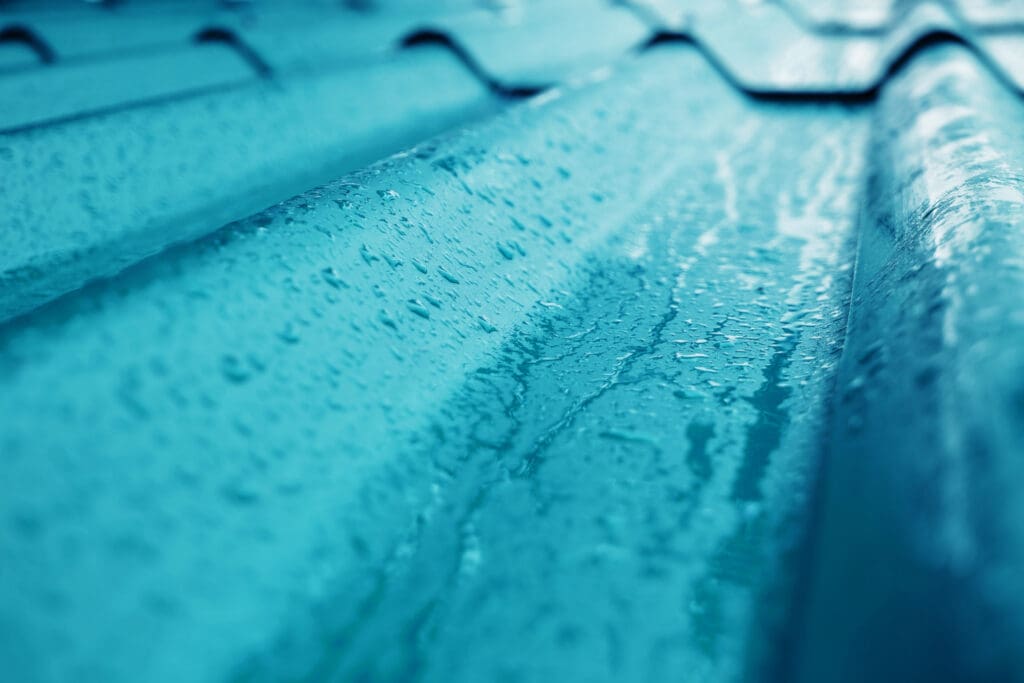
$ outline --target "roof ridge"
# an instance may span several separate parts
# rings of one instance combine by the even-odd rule
[[[910,33],[894,47],[891,40],[879,63],[881,67],[876,77],[862,86],[803,89],[757,85],[747,82],[695,30],[655,30],[634,49],[640,52],[668,43],[686,44],[696,49],[715,71],[732,87],[743,94],[759,100],[794,102],[836,102],[854,104],[868,103],[874,100],[886,82],[922,51],[939,44],[961,45],[976,57],[993,75],[999,82],[1015,93],[1024,94],[985,50],[981,48],[970,34],[948,28],[937,28],[925,24]],[[468,70],[497,95],[512,98],[531,97],[551,87],[553,83],[506,82],[497,75],[489,73],[472,49],[446,30],[424,26],[405,35],[398,43],[402,49],[428,44],[442,47],[450,51]]]

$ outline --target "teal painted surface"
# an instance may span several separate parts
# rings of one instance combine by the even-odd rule
[[[631,8],[653,28],[681,32],[697,43],[722,69],[723,75],[753,93],[802,93],[828,97],[843,93],[853,94],[870,92],[885,81],[891,69],[916,45],[939,36],[953,38],[970,46],[993,74],[1004,80],[1009,88],[1024,92],[1024,27],[1014,19],[1013,3],[1006,3],[1004,13],[964,12],[953,3],[924,0],[902,4],[897,13],[892,2],[814,3],[784,1],[751,3],[738,0],[717,2],[662,0],[629,0],[623,4]]]
[[[229,47],[224,45],[204,44],[157,52],[118,62],[101,61],[21,70],[4,76],[2,82],[5,105],[0,117],[0,130],[6,132],[35,127],[48,123],[119,109],[129,105],[163,100],[176,95],[185,95],[238,86],[257,79],[253,69]]]
[[[452,126],[497,111],[500,103],[455,58],[432,47],[356,68],[274,82],[258,81],[246,87],[146,106],[0,136],[0,173],[7,179],[0,188],[0,202],[6,206],[0,263],[0,319],[15,316],[97,277],[109,275],[172,244],[202,236],[232,220],[239,219]],[[368,80],[378,87],[367,91]]]
[[[1022,384],[1021,101],[992,64],[952,38],[905,53],[896,72],[851,105],[788,97],[795,81],[846,93],[850,71],[824,69],[817,35],[791,46],[784,36],[806,34],[791,14],[771,46],[790,61],[754,60],[757,43],[725,24],[693,29],[715,45],[659,45],[471,124],[507,105],[490,87],[508,77],[565,78],[633,40],[633,19],[591,44],[564,41],[545,14],[491,40],[477,17],[430,21],[450,42],[381,58],[379,33],[367,32],[363,62],[319,69],[333,24],[325,21],[304,60],[297,42],[261,45],[269,65],[292,64],[273,79],[23,130],[3,136],[6,274],[0,289],[6,320],[0,330],[0,654],[13,681],[459,681],[1020,680],[1022,530],[1019,500]],[[715,49],[752,74],[777,102],[746,96],[722,76]],[[882,36],[895,50],[911,44],[926,9]],[[609,20],[605,13],[564,33],[578,37]],[[513,49],[540,26],[537,52]],[[337,179],[263,211],[263,207],[337,175]]]
[[[1024,519],[1019,489],[1024,479],[1024,353],[1024,185],[1024,146],[1016,131],[1024,117],[1024,102],[1009,94],[967,55],[941,49],[925,54],[888,87],[879,105],[869,157],[877,173],[866,188],[871,201],[861,232],[849,328],[839,382],[840,407],[835,416],[827,472],[818,571],[809,592],[809,619],[800,680],[902,680],[919,675],[932,680],[1019,680],[1024,673],[1024,611],[1020,596]],[[859,661],[858,665],[836,671],[836,661]]]
[[[522,612],[482,617],[478,630],[511,628],[529,646],[530,618],[551,610],[540,585],[531,599],[504,583],[502,567],[518,555],[524,580],[575,583],[579,564],[604,554],[628,563],[611,575],[591,571],[587,592],[562,594],[567,609],[594,590],[607,595],[581,622],[556,608],[535,637],[560,634],[527,673],[615,676],[614,654],[572,656],[571,640],[610,649],[621,638],[626,673],[733,668],[758,571],[729,576],[728,553],[758,553],[775,542],[772,526],[790,505],[758,509],[764,478],[773,497],[804,489],[811,428],[783,429],[813,403],[781,406],[787,395],[764,383],[811,378],[811,396],[829,372],[805,355],[834,353],[837,316],[821,259],[836,259],[850,213],[816,203],[812,188],[825,181],[833,201],[845,206],[856,186],[831,156],[851,156],[864,119],[835,111],[752,110],[691,51],[670,49],[643,58],[606,81],[526,104],[491,124],[394,159],[191,246],[180,247],[76,298],[9,325],[4,336],[3,448],[7,459],[4,603],[36,675],[216,679],[290,628],[305,628],[309,606],[330,612],[330,623],[359,625],[347,659],[332,661],[334,626],[307,639],[284,666],[372,669],[400,680],[416,660],[416,638],[389,648],[395,661],[377,656],[371,642],[415,622],[421,609],[400,596],[422,582],[454,601],[452,621],[471,626],[460,614],[474,599],[468,588],[444,595],[442,577],[460,571],[466,534],[482,543],[478,587],[521,607]],[[505,664],[495,656],[455,666],[459,637],[429,656],[432,677],[489,675]],[[653,599],[666,609],[641,637],[624,622],[609,633],[616,589],[642,613]],[[537,512],[533,499],[581,498],[522,536],[501,532]],[[504,421],[487,388],[487,368],[524,405]],[[742,145],[764,145],[793,175],[760,174]],[[711,473],[685,466],[689,429],[714,430],[691,460],[715,462]],[[574,475],[599,451],[609,472],[572,485]],[[792,144],[810,125],[826,134],[819,149]],[[790,462],[768,463],[772,444],[791,439]],[[441,536],[416,563],[417,534]],[[497,478],[509,480],[477,504],[480,486]],[[673,552],[694,558],[659,578]],[[704,118],[706,127],[674,126],[681,113]],[[779,424],[758,423],[760,410],[777,411]],[[488,448],[467,440],[480,422]],[[376,598],[381,612],[362,615],[360,604]],[[572,524],[582,527],[574,546],[563,547]],[[745,524],[765,535],[746,545]],[[747,207],[771,207],[747,220]],[[661,660],[657,643],[675,643]],[[646,518],[650,529],[628,536]]]
[[[32,66],[38,63],[38,57],[32,50],[20,44],[12,42],[0,42],[0,69],[13,69],[25,66]]]
[[[741,680],[757,597],[775,572],[780,551],[793,541],[813,475],[818,431],[841,339],[851,217],[865,131],[864,118],[841,109],[819,108],[798,112],[746,106],[683,55],[657,56],[639,72],[661,87],[678,86],[669,111],[686,112],[699,125],[677,132],[672,159],[648,158],[646,166],[654,191],[630,198],[643,208],[618,219],[559,289],[546,297],[460,385],[432,418],[430,432],[411,457],[428,457],[437,470],[432,498],[398,552],[375,578],[370,596],[354,605],[345,590],[288,633],[278,651],[246,666],[244,680],[278,680],[286,670],[298,680],[547,681]],[[755,159],[774,158],[777,171],[762,174]],[[599,189],[601,204],[622,202],[621,195]],[[652,108],[653,92],[628,92]],[[793,144],[805,134],[818,141],[808,146]],[[630,159],[612,146],[600,153]]]

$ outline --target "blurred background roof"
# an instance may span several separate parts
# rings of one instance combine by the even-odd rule
[[[1024,2],[678,0],[103,2],[0,2],[0,646],[11,681],[207,681],[789,681],[1024,680],[1024,295]]]

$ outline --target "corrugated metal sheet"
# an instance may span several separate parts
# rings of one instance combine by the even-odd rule
[[[404,2],[357,3],[358,10],[319,4],[61,6],[59,11],[8,3],[0,47],[0,202],[4,215],[0,291],[0,649],[13,680],[281,681],[1024,680],[1024,514],[1018,489],[1024,480],[1024,167],[1021,6],[1008,3],[779,3],[535,3],[487,10],[447,2],[424,11]]]

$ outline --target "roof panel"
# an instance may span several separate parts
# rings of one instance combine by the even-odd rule
[[[175,242],[194,238],[395,151],[453,125],[493,111],[498,105],[488,90],[448,53],[429,49],[358,68],[287,80],[257,81],[245,87],[164,102],[1,136],[6,153],[0,162],[8,179],[0,188],[0,200],[6,207],[6,247],[0,260],[0,316],[12,317],[99,276],[109,275]],[[367,92],[366,81],[371,78],[378,87]]]
[[[0,131],[6,132],[137,104],[216,89],[222,89],[258,78],[251,67],[233,50],[226,45],[198,44],[171,51],[161,51],[117,62],[93,62],[17,72],[3,77],[2,86],[6,104],[0,116]]]
[[[872,95],[896,64],[928,42],[946,40],[965,43],[978,52],[1002,78],[1021,90],[1019,35],[1014,23],[977,27],[948,6],[929,2],[910,4],[897,17],[872,31],[846,30],[810,25],[789,4],[738,2],[683,4],[670,2],[628,3],[652,26],[698,44],[736,85],[754,94],[831,95]]]
[[[1022,611],[1016,581],[1021,543],[1021,511],[1011,490],[1020,480],[1019,449],[1024,432],[1019,406],[1024,320],[1021,311],[1024,198],[1024,146],[1014,132],[1024,120],[1024,105],[967,55],[943,48],[924,55],[888,86],[878,109],[870,162],[876,173],[867,191],[871,219],[863,225],[844,360],[839,373],[840,406],[836,411],[816,581],[809,595],[809,623],[799,680],[821,680],[841,655],[858,661],[841,680],[888,678],[892,671],[915,669],[925,677],[947,680],[1016,680],[1021,674]],[[917,625],[896,638],[878,620]],[[850,562],[856,556],[885,557],[885,562]],[[831,617],[838,608],[847,617],[840,622]],[[858,502],[871,500],[870,513]]]
[[[25,83],[17,107],[49,112],[68,73],[111,74],[109,88],[78,88],[92,99],[129,93],[117,107],[66,106],[71,115],[0,134],[3,265],[0,335],[0,645],[17,680],[367,680],[382,681],[907,680],[909,670],[935,680],[1022,680],[1023,609],[1016,588],[1024,562],[1020,499],[1022,287],[1021,234],[1024,207],[1017,19],[1012,5],[837,3],[512,4],[496,8],[455,1],[424,10],[399,0],[341,9],[330,3],[266,3],[230,10],[197,1],[174,12],[218,17],[220,45],[163,42],[155,25],[132,46],[104,38],[154,7],[78,8],[106,28],[53,40],[53,63],[0,71],[0,92]],[[187,79],[218,77],[203,51],[220,51],[248,70],[243,83],[194,92]],[[179,81],[131,76],[182,54],[197,56]],[[42,32],[70,15],[32,10]],[[132,99],[147,88],[164,88],[160,101]]]

